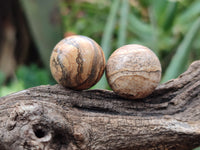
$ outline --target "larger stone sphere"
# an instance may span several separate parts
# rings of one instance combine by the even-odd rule
[[[92,39],[85,36],[76,35],[74,36],[68,37],[60,41],[55,47],[51,55],[50,62],[50,66],[51,72],[55,80],[60,84],[67,88],[70,88],[76,90],[82,90],[87,89],[91,87],[99,81],[103,74],[105,67],[105,59],[103,51],[101,47],[93,40]]]

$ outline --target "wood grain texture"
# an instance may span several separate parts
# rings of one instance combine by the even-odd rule
[[[103,51],[99,45],[93,40],[85,36],[75,35],[66,38],[60,41],[55,47],[52,53],[50,61],[50,66],[52,74],[56,81],[65,87],[71,88],[76,90],[80,90],[87,89],[91,87],[98,82],[103,74],[105,66],[105,59]]]
[[[31,88],[5,97],[0,98],[0,146],[1,150],[76,150],[191,150],[200,145],[200,60],[192,64],[187,71],[175,79],[163,84],[159,85],[151,95],[144,99],[134,101],[120,98],[114,92],[103,90],[94,90],[76,91],[64,88],[59,85],[50,86],[48,85]]]
[[[152,93],[159,83],[161,78],[161,65],[159,60],[155,54],[151,50],[146,47],[142,46],[143,45],[129,44],[131,45],[126,45],[121,47],[115,51],[114,52],[110,57],[106,65],[106,75],[110,86],[113,90],[114,91],[121,96],[126,98],[133,99],[145,98],[147,96]]]

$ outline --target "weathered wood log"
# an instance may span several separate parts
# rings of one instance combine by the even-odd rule
[[[50,85],[35,87],[4,97],[0,98],[0,150],[41,150],[39,149],[47,150],[107,150],[159,150],[190,150],[200,145],[200,61],[196,61],[190,66],[188,70],[177,78],[166,83],[160,85],[156,88],[155,92],[145,99],[135,100],[130,100],[122,99],[112,92],[104,90],[95,90],[75,91],[63,88],[59,85],[50,86]]]

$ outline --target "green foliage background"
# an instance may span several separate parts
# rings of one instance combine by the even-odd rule
[[[15,92],[32,87],[40,85],[55,84],[55,82],[51,76],[50,72],[48,70],[39,68],[34,64],[33,64],[29,66],[20,66],[16,72],[16,76],[6,85],[2,85],[3,81],[5,78],[3,74],[3,73],[0,72],[0,87],[1,85],[0,92],[0,96],[4,96],[11,93]]]
[[[91,37],[101,45],[107,59],[114,50],[125,44],[141,44],[148,47],[154,51],[161,61],[163,73],[162,83],[176,77],[186,70],[188,66],[191,62],[200,58],[200,8],[200,0],[189,1],[185,0],[150,0],[152,1],[140,0],[131,1],[125,0],[105,0],[88,2],[66,1],[62,1],[48,0],[48,5],[45,5],[48,9],[44,9],[44,4],[44,3],[38,0],[34,1],[34,4],[29,3],[25,0],[21,0],[22,5],[28,21],[42,61],[45,67],[44,68],[40,68],[35,65],[19,67],[14,78],[7,84],[5,84],[5,75],[0,71],[0,96],[8,95],[7,94],[31,87],[44,84],[55,84],[55,82],[52,78],[48,67],[50,54],[54,46],[62,37],[60,32],[62,29],[62,34],[79,34]],[[59,8],[58,10],[61,15],[62,27],[52,25],[48,23],[48,19],[44,19],[49,15],[51,8],[56,4]],[[92,88],[109,89],[105,76]],[[37,16],[41,14],[38,18]]]

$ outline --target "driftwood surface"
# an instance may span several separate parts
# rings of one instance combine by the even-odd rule
[[[153,94],[144,99],[136,100],[127,100],[119,97],[111,91],[101,90],[95,90],[75,91],[66,89],[59,85],[49,86],[51,85],[40,86],[32,88],[0,98],[0,150],[190,150],[200,145],[200,61],[196,61],[190,66],[188,70],[177,78],[167,82],[158,86]]]

